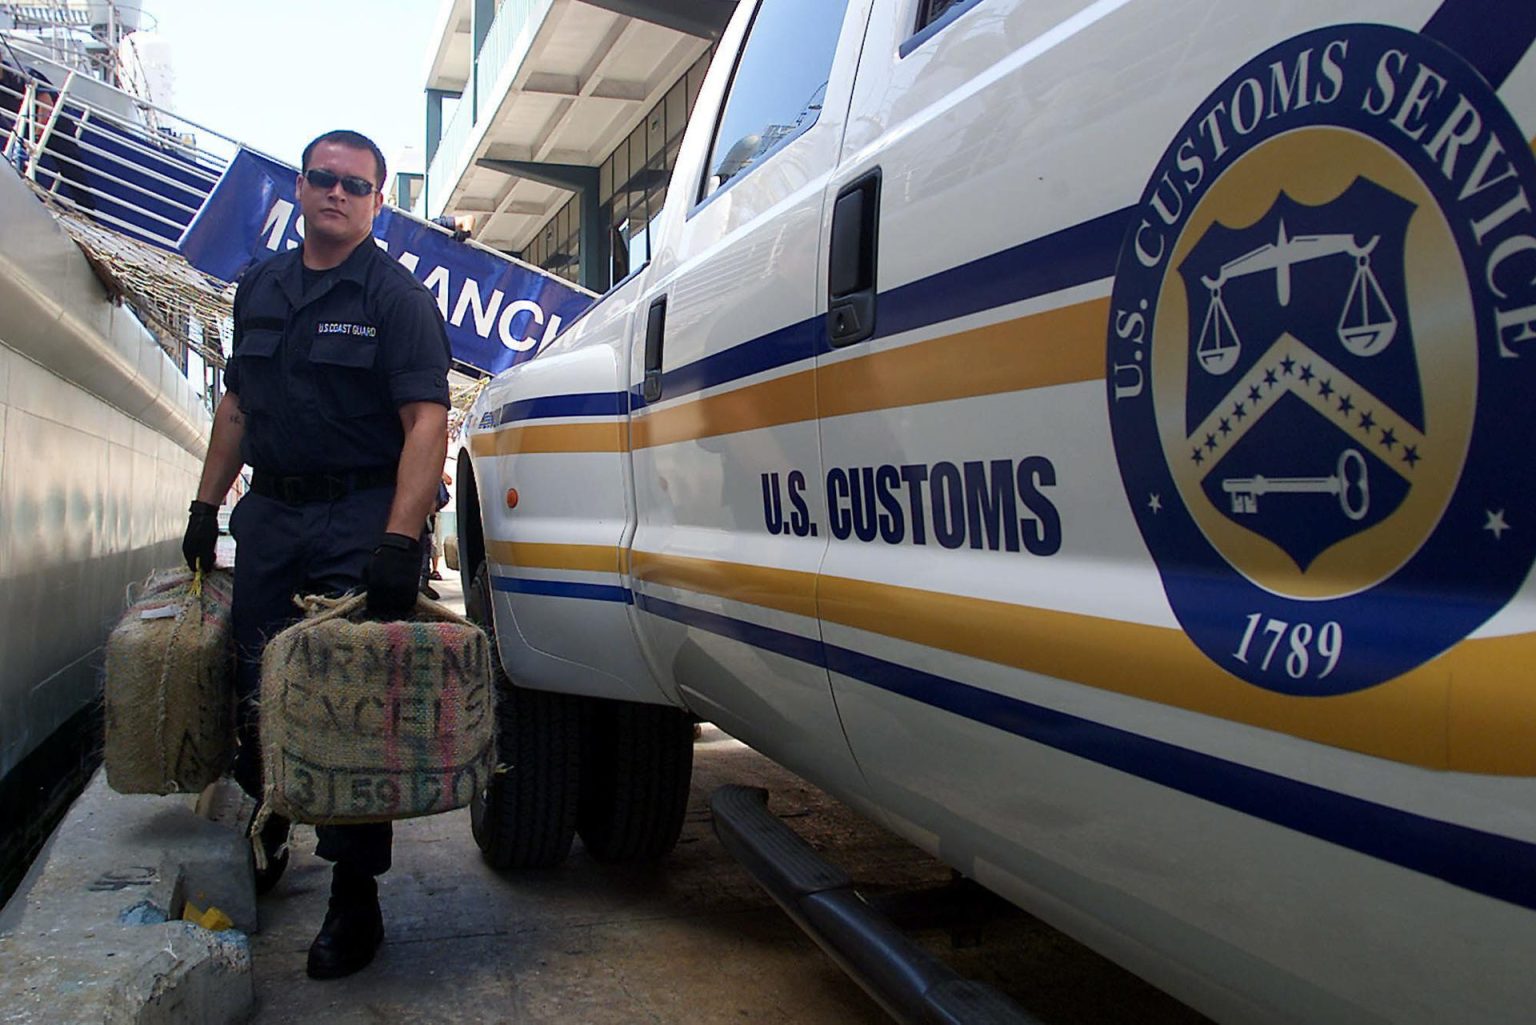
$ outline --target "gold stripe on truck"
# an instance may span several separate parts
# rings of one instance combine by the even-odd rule
[[[541,424],[509,427],[473,435],[470,440],[471,453],[477,457],[543,453],[610,453],[627,451],[623,422],[606,421],[597,423]]]
[[[628,555],[633,579],[808,617],[819,614],[828,622],[964,656],[1243,723],[1382,758],[1433,769],[1515,776],[1536,776],[1536,746],[1531,735],[1536,719],[1536,689],[1529,685],[1525,668],[1536,663],[1536,633],[1464,641],[1439,657],[1391,681],[1351,694],[1323,697],[1290,696],[1257,688],[1231,676],[1209,661],[1180,630],[905,587],[746,564],[635,551]],[[624,552],[602,546],[488,542],[492,559],[505,565],[625,573]]]
[[[815,597],[817,577],[814,573],[776,569],[748,564],[632,551],[630,555],[634,580],[712,595],[730,600],[812,618],[816,615]]]
[[[516,425],[477,434],[469,442],[476,457],[531,453],[620,452],[814,420],[817,416],[830,417],[1103,379],[1109,300],[1105,298],[1067,306],[787,375],[665,408],[637,411],[627,445],[622,421],[595,423]]]
[[[830,417],[1104,379],[1110,301],[1106,298],[1059,308],[821,367],[816,372],[821,417]]]
[[[1098,380],[1104,376],[1109,299],[1080,303],[826,365],[664,409],[638,413],[633,420],[632,445],[638,449],[720,435],[830,417]]]
[[[492,562],[504,566],[571,570],[619,574],[627,571],[625,550],[608,546],[514,542],[486,540],[487,553]]]
[[[789,375],[667,408],[637,412],[632,419],[632,446],[639,449],[743,431],[813,420],[816,416],[814,370],[804,370]]]

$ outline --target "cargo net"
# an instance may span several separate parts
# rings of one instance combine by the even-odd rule
[[[195,269],[180,255],[105,227],[69,203],[31,182],[33,189],[53,212],[58,223],[77,244],[99,278],[116,299],[131,308],[173,359],[179,359],[178,349],[185,348],[197,353],[209,367],[223,368],[233,344],[233,299],[236,286]],[[459,368],[450,374],[449,438],[456,441],[462,434],[468,413],[489,381],[489,377],[470,378]]]
[[[51,65],[52,80],[27,62],[35,59],[0,31],[0,160],[12,167],[47,206],[82,251],[114,299],[130,307],[177,366],[188,372],[188,352],[198,355],[206,367],[220,373],[233,346],[233,284],[200,272],[175,251],[178,241],[200,209],[240,144],[231,138],[184,119],[147,100]],[[484,386],[483,374],[471,367],[458,364],[450,375],[450,437],[460,435],[466,413]]]
[[[233,344],[233,301],[235,285],[198,271],[179,255],[104,227],[81,211],[33,183],[33,188],[54,213],[58,222],[82,250],[91,266],[115,299],[128,305],[152,332],[171,358],[178,358],[178,346],[193,350],[211,367],[223,368]],[[490,378],[470,378],[456,369],[450,376],[449,438],[454,441],[461,435],[467,415]]]
[[[206,132],[147,101],[44,58],[15,37],[0,33],[0,157],[40,198],[83,252],[114,299],[130,307],[180,369],[187,371],[187,352],[196,353],[208,367],[222,368],[232,332],[232,286],[197,271],[175,252],[176,242],[213,187],[235,146],[231,140]]]
[[[173,359],[180,360],[180,350],[191,349],[210,367],[224,368],[227,348],[232,344],[232,306],[235,286],[198,271],[177,254],[106,228],[33,183],[33,187],[54,213],[59,224],[77,244],[114,298],[130,307]]]
[[[475,380],[464,380],[460,374],[455,372],[450,374],[450,409],[448,421],[448,435],[450,443],[456,442],[461,438],[469,412],[490,379],[486,376]]]

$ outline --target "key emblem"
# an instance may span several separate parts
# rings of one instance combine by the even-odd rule
[[[1367,464],[1359,451],[1351,448],[1340,454],[1335,474],[1327,477],[1285,477],[1273,478],[1260,475],[1222,480],[1222,489],[1230,495],[1233,514],[1257,514],[1258,499],[1265,494],[1288,493],[1316,493],[1337,495],[1342,510],[1349,519],[1357,521],[1363,519],[1369,511],[1369,485]]]

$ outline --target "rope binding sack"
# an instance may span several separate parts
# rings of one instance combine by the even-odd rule
[[[105,745],[104,754],[108,784],[123,794],[197,792],[218,778],[232,764],[235,744],[231,644],[232,575],[224,570],[202,575],[181,568],[153,573],[135,595],[130,593],[128,609],[107,639],[104,690]]]
[[[306,598],[307,617],[274,637],[263,652],[261,677],[264,813],[282,814],[299,823],[336,824],[387,821],[463,808],[488,782],[494,757],[489,641],[479,626],[422,597],[409,620],[382,622],[365,619],[366,597],[358,595],[340,599]]]

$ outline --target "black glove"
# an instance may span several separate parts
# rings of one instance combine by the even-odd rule
[[[204,572],[209,572],[215,567],[217,538],[219,534],[217,506],[194,499],[190,504],[188,525],[184,536],[182,550],[189,569],[196,571],[200,561]]]
[[[364,575],[367,591],[367,607],[369,612],[381,618],[400,618],[409,613],[415,606],[421,578],[422,554],[420,539],[396,533],[385,533],[374,553]]]

